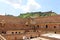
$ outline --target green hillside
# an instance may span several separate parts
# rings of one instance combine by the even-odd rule
[[[54,12],[50,11],[46,12],[32,12],[20,14],[18,17],[23,18],[35,17],[33,18],[37,17],[41,17],[39,16],[43,17],[48,16],[53,16],[58,15]]]

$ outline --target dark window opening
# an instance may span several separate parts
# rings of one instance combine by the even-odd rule
[[[30,39],[31,39],[35,37],[30,37]]]
[[[2,33],[4,33],[3,31]]]
[[[28,26],[27,24],[26,26]]]
[[[26,32],[31,32],[28,30],[26,30]]]
[[[6,34],[6,32],[3,33]]]
[[[39,25],[36,26],[39,28]]]
[[[18,33],[16,32],[15,32],[16,34]]]
[[[53,27],[56,28],[56,26]]]
[[[48,28],[48,25],[46,25],[46,28]]]
[[[20,32],[19,33],[20,35]]]
[[[11,33],[14,34],[14,32]]]
[[[56,32],[55,33],[56,35]]]
[[[6,32],[1,32],[4,34],[6,34]]]

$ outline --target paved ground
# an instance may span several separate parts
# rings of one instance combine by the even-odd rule
[[[53,38],[60,39],[60,34],[59,34],[47,33],[48,34],[43,34],[40,36],[44,36]]]
[[[37,38],[30,39],[33,40],[50,40],[45,38],[39,37]]]
[[[32,40],[60,40],[60,34],[56,34],[48,33],[47,34],[43,34],[39,37],[31,39]]]
[[[47,37],[40,37],[31,39],[29,40],[60,40],[60,39],[53,38]]]

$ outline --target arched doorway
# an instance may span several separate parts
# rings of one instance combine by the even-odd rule
[[[55,33],[56,35],[56,32]]]
[[[48,28],[48,25],[46,25],[46,28]]]

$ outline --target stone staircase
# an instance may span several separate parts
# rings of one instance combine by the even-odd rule
[[[6,40],[1,34],[0,35],[0,40]]]

